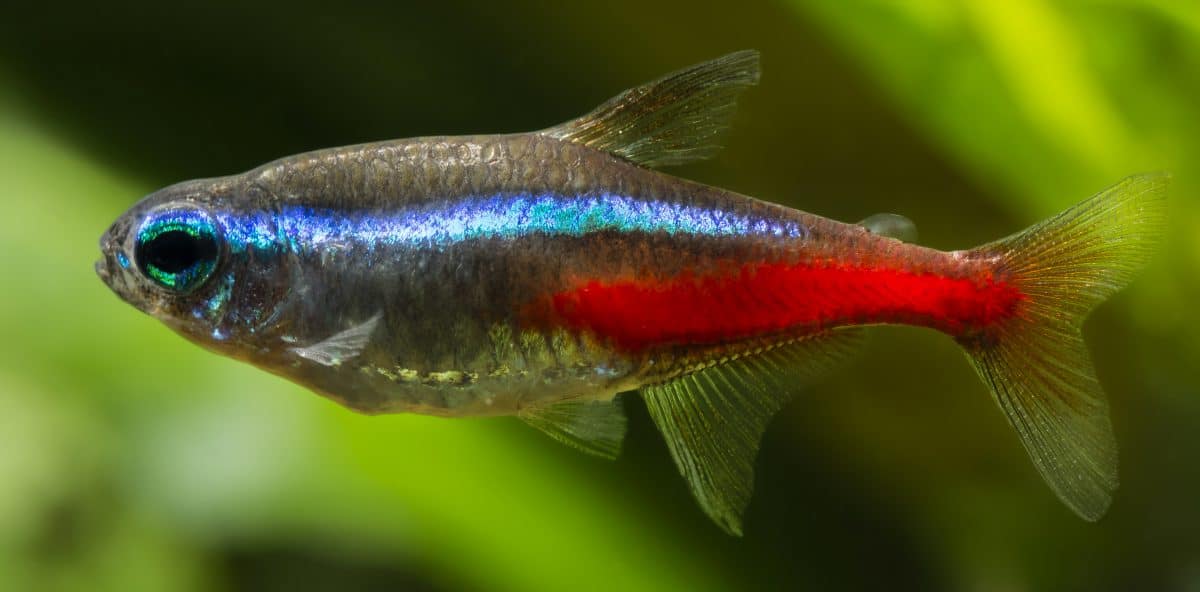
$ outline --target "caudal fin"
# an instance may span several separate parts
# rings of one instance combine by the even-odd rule
[[[1017,432],[1041,475],[1062,501],[1083,518],[1094,522],[1104,514],[1118,485],[1116,448],[1106,402],[1081,334],[1083,320],[1095,306],[1129,283],[1134,274],[1144,265],[1162,233],[1165,220],[1166,173],[1131,176],[1062,213],[1023,232],[972,250],[972,257],[991,258],[1025,296],[1018,313],[988,337],[961,340],[972,363]]]

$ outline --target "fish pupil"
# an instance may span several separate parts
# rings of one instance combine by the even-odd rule
[[[208,260],[216,256],[216,246],[214,241],[195,236],[183,231],[168,231],[145,244],[144,251],[144,261],[167,273],[180,273],[190,268],[200,261]]]
[[[188,291],[203,282],[211,273],[218,255],[218,246],[212,233],[189,228],[185,229],[166,229],[138,243],[135,249],[135,257],[143,273],[160,285],[178,291]]]

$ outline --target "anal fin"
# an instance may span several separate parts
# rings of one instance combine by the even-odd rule
[[[608,400],[569,400],[547,405],[536,406],[522,410],[519,416],[522,420],[557,440],[587,453],[611,459],[618,457],[626,428],[626,419],[618,397]]]
[[[740,536],[743,511],[751,498],[754,476],[753,465],[763,433],[774,414],[801,388],[846,356],[860,340],[861,331],[853,328],[828,331],[703,369],[663,383],[643,387],[642,394],[652,419],[662,433],[677,466],[703,510],[726,532]]]

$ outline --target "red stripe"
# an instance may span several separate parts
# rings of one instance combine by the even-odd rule
[[[967,279],[883,268],[867,268],[833,264],[824,266],[764,264],[744,266],[739,272],[719,277],[698,277],[687,273],[665,281],[642,280],[590,281],[552,295],[547,303],[555,319],[571,328],[589,330],[626,350],[639,350],[654,345],[678,343],[717,343],[805,327],[817,329],[842,325],[890,322],[934,327],[955,336],[982,330],[1014,315],[1018,303],[1026,297],[1011,284],[991,277],[990,273]]]

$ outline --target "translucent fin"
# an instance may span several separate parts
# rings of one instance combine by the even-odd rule
[[[608,401],[584,401],[570,400],[553,404],[524,409],[519,415],[522,420],[557,440],[585,452],[613,460],[619,455],[626,428],[626,419],[618,396]]]
[[[719,150],[718,140],[734,113],[737,96],[746,88],[757,83],[759,78],[759,53],[753,50],[744,50],[674,72],[660,79],[626,91],[601,105],[589,114],[541,132],[546,135],[615,154],[637,163],[651,167],[682,164],[711,157]]]
[[[1162,233],[1165,217],[1166,174],[1131,176],[1057,216],[1016,235],[972,250],[971,256],[998,259],[999,266],[1026,296],[1018,315],[994,334],[961,339],[973,364],[1020,437],[1039,472],[1061,500],[1085,520],[1096,521],[1106,512],[1118,483],[1118,458],[1106,402],[1080,332],[1083,319],[1096,305],[1127,284],[1148,259]]]
[[[880,213],[868,217],[857,224],[875,234],[896,239],[906,243],[915,243],[918,239],[917,227],[909,218],[896,214]]]
[[[703,369],[665,383],[644,387],[642,393],[651,417],[662,433],[676,464],[702,509],[726,532],[740,536],[742,514],[752,494],[754,477],[753,466],[762,434],[773,416],[797,390],[845,356],[859,340],[860,332],[854,329],[838,329]]]
[[[358,355],[366,345],[381,320],[381,314],[377,313],[368,320],[360,324],[338,333],[318,343],[305,347],[291,347],[290,351],[301,357],[326,366],[336,366],[347,360],[352,359]]]

